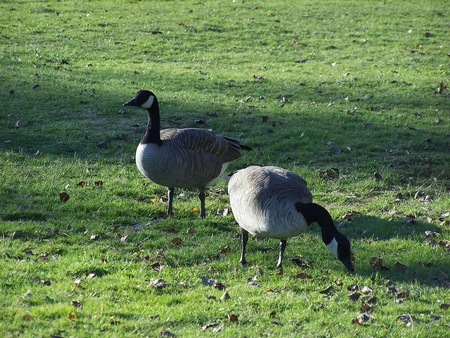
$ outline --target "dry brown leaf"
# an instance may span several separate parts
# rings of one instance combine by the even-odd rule
[[[228,316],[229,321],[232,322],[237,322],[238,320],[238,316],[233,314],[232,314]]]
[[[219,253],[222,255],[227,255],[231,250],[230,246],[228,244],[223,248],[221,249]]]
[[[303,260],[298,257],[294,257],[296,258],[292,258],[291,261],[303,269],[311,267],[314,262],[315,261]]]
[[[361,311],[367,313],[373,311],[373,308],[370,306],[366,304],[363,304],[360,308]]]
[[[68,201],[70,197],[66,192],[62,192],[61,194],[60,192],[59,198],[60,196],[60,201],[64,202]]]
[[[405,271],[407,267],[404,265],[398,262],[394,265],[394,270],[397,271]]]
[[[221,290],[221,291],[226,289],[226,286],[222,283],[215,283],[214,285],[214,289],[215,288],[219,290]]]
[[[74,312],[70,312],[68,316],[68,319],[71,320],[76,319],[77,316],[76,315]]]
[[[225,292],[220,298],[220,300],[227,300],[231,299],[231,298],[228,292]]]
[[[210,323],[212,324],[209,324],[202,326],[201,331],[202,329],[202,332],[208,329],[208,328],[212,328],[217,326],[219,324],[214,323]]]
[[[360,289],[360,286],[357,284],[351,284],[353,285],[349,285],[347,288],[348,291],[353,292],[354,292]]]
[[[182,243],[182,239],[178,237],[174,237],[176,238],[172,239],[172,243],[176,245],[181,245]]]
[[[368,321],[370,320],[370,316],[365,313],[363,313],[352,319],[352,324],[362,325]]]
[[[333,288],[331,285],[326,288],[322,290],[317,291],[322,294],[329,294],[333,289]]]
[[[354,292],[348,296],[349,299],[353,301],[356,301],[360,299],[361,295],[361,294],[357,292]]]
[[[374,290],[368,286],[363,286],[361,289],[361,291],[362,293],[367,295],[368,294],[372,292]]]
[[[215,285],[217,281],[216,280],[203,277],[201,278],[201,282],[205,285],[211,286]]]
[[[21,318],[24,320],[29,321],[33,321],[34,319],[34,317],[28,314],[26,314]]]
[[[293,278],[298,279],[310,279],[314,278],[310,275],[306,273],[300,273],[298,274]]]

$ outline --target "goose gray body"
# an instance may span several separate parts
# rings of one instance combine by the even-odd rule
[[[226,168],[228,163],[241,156],[241,149],[251,149],[245,146],[241,146],[238,140],[217,135],[211,132],[197,128],[171,129],[160,130],[159,104],[154,93],[146,90],[140,90],[135,97],[123,106],[136,106],[147,110],[148,116],[147,130],[136,151],[136,164],[141,174],[156,183],[168,187],[169,193],[167,214],[172,214],[172,207],[174,188],[198,188],[201,204],[200,217],[205,218],[205,189],[216,181]]]
[[[281,267],[284,252],[288,238],[296,236],[306,231],[311,223],[316,222],[321,226],[323,241],[332,254],[341,261],[350,271],[354,271],[351,259],[350,243],[346,237],[337,230],[329,213],[322,207],[312,202],[312,195],[308,188],[305,180],[296,174],[282,168],[271,166],[264,167],[250,166],[233,174],[229,182],[228,189],[233,214],[242,231],[242,244],[241,263],[246,263],[245,252],[249,233],[261,238],[267,237],[280,239],[280,252],[277,267]]]

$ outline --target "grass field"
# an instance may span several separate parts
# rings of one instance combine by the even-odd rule
[[[269,337],[444,337],[450,329],[450,89],[450,11],[445,1],[199,1],[0,1],[0,92],[3,100],[0,112],[0,335],[4,337]],[[173,218],[158,218],[166,209],[166,189],[140,176],[134,162],[135,150],[148,122],[144,111],[121,106],[143,88],[154,91],[160,102],[162,127],[199,127],[238,139],[253,149],[229,165],[228,172],[251,165],[276,165],[295,171],[306,179],[316,201],[329,210],[341,232],[351,239],[356,274],[348,274],[342,264],[331,255],[321,241],[319,227],[288,241],[283,271],[276,269],[277,240],[250,240],[246,267],[239,266],[240,244],[239,229],[230,209],[225,180],[212,187],[206,202],[207,218],[199,220],[197,191],[176,189]]]

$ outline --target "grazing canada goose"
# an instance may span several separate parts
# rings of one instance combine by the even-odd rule
[[[312,202],[312,195],[308,188],[305,180],[293,172],[274,166],[261,167],[257,166],[251,166],[234,173],[230,178],[228,189],[232,211],[242,231],[242,247],[240,263],[246,264],[245,253],[249,233],[260,238],[266,237],[280,239],[280,250],[277,268],[282,268],[282,261],[288,238],[298,235],[306,231],[311,223],[316,222],[320,225],[322,233],[322,240],[333,255],[341,261],[350,271],[354,271],[351,259],[350,243],[348,239],[337,230],[330,215],[326,209],[319,205]]]
[[[196,128],[172,129],[160,130],[160,118],[158,100],[153,92],[146,90],[140,90],[133,99],[122,105],[139,107],[147,110],[148,116],[148,125],[145,134],[136,150],[136,163],[141,174],[156,183],[168,187],[168,206],[167,215],[173,215],[172,207],[174,188],[198,188],[201,204],[200,217],[205,218],[205,191],[208,186],[214,183],[227,167],[228,162],[241,157],[240,149],[250,149],[249,147],[241,145],[238,140],[220,136],[208,131]]]

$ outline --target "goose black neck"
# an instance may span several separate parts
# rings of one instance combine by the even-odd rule
[[[156,143],[154,144],[162,145],[162,141],[160,137],[160,122],[159,107],[155,97],[155,101],[151,107],[147,109],[148,117],[148,123],[146,132],[140,143],[143,144]]]
[[[338,231],[333,221],[331,216],[326,209],[319,205],[315,203],[306,203],[297,202],[295,205],[297,211],[301,213],[309,225],[315,222],[319,224],[322,234],[322,239],[325,244],[329,244],[336,235]]]

